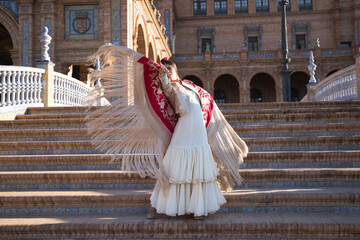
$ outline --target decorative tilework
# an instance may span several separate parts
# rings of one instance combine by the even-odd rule
[[[120,0],[112,0],[111,3],[111,39],[112,43],[117,45],[121,45],[121,5]]]
[[[310,56],[310,51],[306,51],[302,52],[302,55],[305,56]]]
[[[65,6],[65,39],[94,39],[98,38],[98,26],[99,22],[98,15],[98,5],[83,5],[81,6]]]
[[[197,60],[203,60],[204,58],[204,56],[194,56],[194,58],[192,59]]]
[[[240,54],[230,54],[229,57],[234,59],[235,58],[240,58]]]
[[[185,56],[178,56],[177,58],[176,56],[176,61],[184,61],[188,58]]]
[[[18,17],[18,5],[17,5],[15,0],[1,0],[0,3],[1,6],[3,6],[8,9]]]
[[[358,22],[356,26],[357,41],[357,45],[360,45],[360,25]]]
[[[166,28],[165,33],[168,38],[168,44],[170,47],[170,12],[169,10],[165,10],[165,26]]]
[[[256,53],[248,53],[248,58],[258,58],[258,54]]]
[[[221,59],[224,57],[221,55],[212,55],[211,58],[214,59]]]
[[[24,66],[28,66],[28,44],[29,25],[29,21],[28,19],[24,19],[23,22],[22,26],[23,26],[22,30],[23,40],[22,38],[23,45],[23,49],[22,53],[23,57],[22,65]]]
[[[276,57],[277,55],[277,53],[275,52],[273,53],[266,53],[265,56],[268,57]]]
[[[321,55],[332,55],[333,53],[333,51],[331,50],[322,50],[321,53]]]
[[[352,54],[352,49],[343,49],[345,50],[340,50],[340,53],[343,54]]]

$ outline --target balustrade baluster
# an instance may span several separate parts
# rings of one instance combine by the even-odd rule
[[[2,107],[6,106],[5,98],[6,94],[6,79],[7,71],[2,71],[1,73],[0,71],[1,75],[0,90],[1,90],[0,103],[0,107]]]
[[[41,84],[42,74],[40,73],[36,73],[35,76],[35,103],[41,103]]]
[[[11,96],[11,104],[13,105],[17,105],[17,100],[16,96],[18,92],[17,90],[18,86],[17,81],[17,72],[18,71],[14,70],[11,78],[12,85]]]
[[[11,94],[12,88],[11,77],[13,73],[11,72],[13,71],[8,71],[7,78],[6,83],[7,81],[6,96],[6,106],[10,106],[11,104]]]
[[[24,91],[25,93],[25,83],[24,79],[25,75],[24,72],[20,71],[19,70],[20,76],[20,82],[19,86],[20,96],[20,100],[19,104],[25,104]]]

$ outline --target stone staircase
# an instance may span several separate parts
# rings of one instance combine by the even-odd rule
[[[146,218],[149,206],[149,199],[154,180],[140,178],[138,174],[123,174],[118,165],[109,164],[110,157],[94,150],[86,129],[84,117],[85,107],[29,108],[26,114],[13,121],[0,121],[0,239],[279,239],[360,239],[360,102],[328,102],[322,103],[227,104],[220,106],[226,117],[250,148],[250,154],[239,170],[245,183],[225,195],[227,202],[217,213],[202,220],[194,220],[189,216],[173,218],[163,215],[152,221]]]

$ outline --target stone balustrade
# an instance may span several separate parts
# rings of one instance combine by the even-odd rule
[[[85,106],[87,103],[87,97],[92,89],[91,87],[73,78],[63,74],[54,71],[54,106]]]
[[[335,73],[334,73],[326,78],[318,84],[308,86],[308,93],[302,101],[350,101],[359,99],[358,95],[359,85],[359,81],[357,80],[356,65],[352,65]]]
[[[83,106],[87,105],[87,96],[93,88],[76,79],[60,73],[52,71],[52,68],[41,66],[37,68],[17,66],[0,66],[0,119],[13,119],[18,114],[23,114],[28,107],[59,106]],[[108,101],[104,104],[108,105]]]
[[[9,66],[0,66],[0,108],[7,107],[17,106],[22,105],[29,105],[33,106],[42,104],[41,96],[42,88],[42,76],[46,70],[42,69],[29,67]]]

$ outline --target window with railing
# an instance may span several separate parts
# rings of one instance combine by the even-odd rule
[[[265,12],[269,12],[269,0],[256,0],[256,12],[259,13]]]
[[[214,0],[214,11],[215,15],[220,15],[227,14],[227,0]]]
[[[282,8],[279,3],[283,0],[277,0],[278,11],[281,12],[282,10]],[[286,10],[289,11],[290,11],[291,7],[290,9],[290,0],[288,0],[288,2],[286,6]]]
[[[194,16],[205,16],[206,14],[206,0],[194,0],[193,3],[194,5],[193,6]]]
[[[312,6],[312,0],[299,0],[299,10],[302,11],[308,11],[313,9]]]
[[[248,13],[248,0],[235,0],[235,13],[238,14]]]
[[[258,51],[259,47],[258,37],[248,37],[248,51]]]

